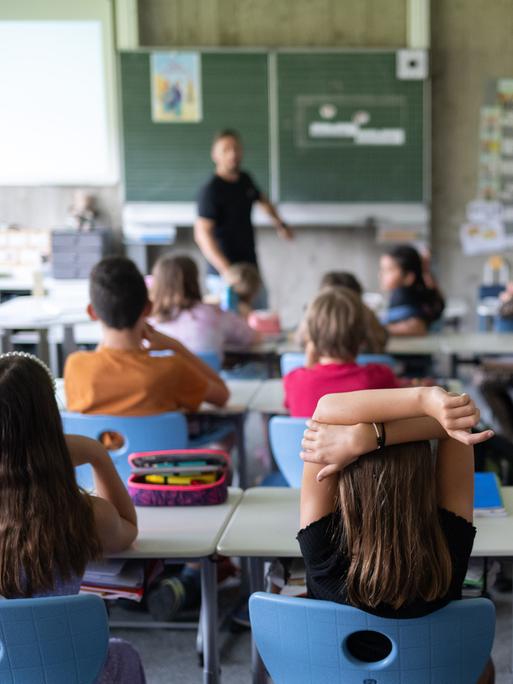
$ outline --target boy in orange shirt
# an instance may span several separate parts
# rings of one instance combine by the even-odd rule
[[[145,322],[151,308],[144,279],[132,261],[122,257],[109,257],[99,262],[90,273],[90,303],[87,309],[91,318],[102,323],[102,342],[95,351],[82,351],[69,355],[65,367],[64,376],[68,410],[76,412],[130,416],[155,414],[182,409],[195,412],[204,400],[222,407],[229,399],[229,391],[222,379],[206,364],[186,349],[181,343],[156,331]],[[153,355],[152,352],[171,350],[174,355]]]

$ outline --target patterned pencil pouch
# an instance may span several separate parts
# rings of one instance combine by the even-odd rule
[[[228,492],[228,476],[230,464],[230,456],[222,450],[199,449],[173,450],[133,453],[128,457],[132,472],[128,479],[128,492],[136,506],[192,506],[221,504],[226,500]]]

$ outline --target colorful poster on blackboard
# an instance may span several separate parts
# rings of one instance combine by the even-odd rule
[[[159,123],[194,123],[202,120],[201,63],[201,58],[199,52],[153,52],[151,56],[150,64],[151,72],[151,95],[152,121]]]

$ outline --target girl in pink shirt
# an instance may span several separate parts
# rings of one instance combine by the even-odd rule
[[[284,377],[285,404],[292,417],[311,417],[321,397],[327,394],[373,389],[385,389],[398,387],[398,381],[391,369],[387,366],[380,364],[359,365],[355,361],[365,336],[367,320],[364,315],[364,304],[355,292],[345,287],[330,287],[322,289],[308,308],[306,319],[307,329],[306,366],[292,371]]]
[[[151,293],[153,305],[151,324],[159,331],[178,340],[194,353],[214,352],[222,356],[226,346],[245,348],[250,346],[258,339],[258,334],[248,326],[244,319],[232,312],[222,310],[216,305],[203,303],[200,289],[198,268],[194,260],[186,256],[177,256],[169,253],[162,256],[154,266]]]

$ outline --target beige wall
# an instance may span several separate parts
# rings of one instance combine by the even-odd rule
[[[252,46],[333,46],[360,47],[403,47],[406,39],[406,0],[139,0],[140,42],[145,45]]]
[[[433,176],[433,247],[443,286],[451,293],[471,300],[482,269],[482,258],[462,258],[458,243],[458,228],[463,217],[466,202],[473,197],[476,185],[478,113],[489,78],[513,75],[513,4],[511,0],[432,0]],[[149,46],[183,45],[397,47],[406,44],[406,0],[139,0],[140,37],[142,44]],[[303,229],[298,230],[296,243],[289,245],[278,243],[270,229],[259,230],[259,250],[264,275],[271,288],[272,300],[288,321],[297,317],[324,270],[335,267],[354,269],[368,288],[376,288],[376,265],[379,252],[368,229]],[[27,225],[55,225],[61,221],[64,209],[68,206],[72,189],[21,188],[13,189],[0,188],[0,220],[12,220]],[[101,190],[101,204],[119,226],[120,190],[115,187]],[[189,232],[181,230],[178,244],[181,249],[193,250]],[[284,271],[283,262],[296,265]]]
[[[471,299],[481,275],[483,262],[483,257],[463,258],[458,242],[458,228],[464,217],[466,203],[474,197],[477,185],[478,131],[479,108],[484,103],[485,93],[491,81],[500,77],[513,77],[513,2],[509,0],[432,0],[432,53],[433,197],[433,245],[438,261],[443,284],[447,291]],[[510,252],[507,257],[513,266],[513,256]]]

